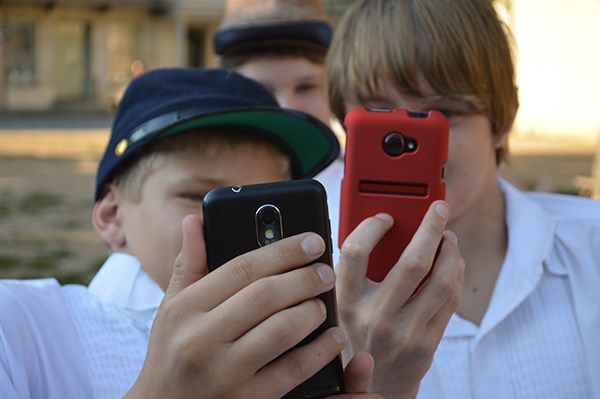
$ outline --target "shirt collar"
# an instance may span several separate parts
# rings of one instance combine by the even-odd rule
[[[553,274],[562,275],[567,274],[565,269],[552,267],[546,262],[549,257],[555,241],[555,234],[556,226],[554,221],[547,213],[538,202],[531,198],[530,193],[521,192],[504,180],[498,179],[505,197],[506,211],[506,221],[508,232],[508,244],[507,255],[520,267],[518,271],[519,275],[526,269],[530,271],[536,269],[539,265],[543,265],[546,271]]]
[[[560,273],[564,272],[553,267],[549,267],[546,260],[549,256],[554,241],[555,229],[555,224],[548,216],[540,205],[504,180],[499,178],[499,183],[505,199],[506,215],[505,214],[508,236],[508,244],[505,259],[494,289],[489,306],[479,328],[455,314],[451,319],[445,333],[445,337],[472,336],[477,336],[477,341],[509,315],[522,301],[534,291],[544,272]]]
[[[112,253],[95,276],[89,285],[89,290],[104,302],[127,311],[140,312],[150,312],[154,313],[158,308],[164,295],[163,290],[150,277],[144,270],[139,261],[133,256],[121,253]]]

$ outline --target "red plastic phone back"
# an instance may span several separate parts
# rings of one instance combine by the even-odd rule
[[[339,246],[358,224],[366,218],[381,212],[390,213],[394,219],[394,225],[381,240],[370,255],[367,277],[374,281],[381,281],[394,265],[413,236],[430,204],[435,200],[445,198],[445,185],[443,181],[443,167],[447,160],[448,146],[448,122],[445,116],[439,112],[413,113],[401,109],[389,110],[370,110],[361,107],[350,110],[345,119],[347,133],[345,171],[341,189],[339,239]],[[416,140],[417,146],[415,151],[394,157],[385,153],[383,144],[385,137],[392,132],[400,132],[404,137]]]

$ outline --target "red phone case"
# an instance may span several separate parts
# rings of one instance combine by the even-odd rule
[[[447,118],[438,111],[412,112],[402,109],[369,109],[362,107],[350,110],[345,119],[347,135],[344,177],[341,186],[339,238],[339,246],[361,221],[380,212],[385,212],[393,216],[394,224],[370,254],[367,277],[374,281],[382,281],[398,259],[412,238],[430,204],[436,200],[445,198],[445,184],[443,180],[443,169],[447,160],[449,127]]]

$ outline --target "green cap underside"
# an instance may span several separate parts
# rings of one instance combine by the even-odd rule
[[[285,113],[258,111],[246,111],[234,113],[223,113],[205,116],[183,123],[167,130],[162,137],[200,127],[223,126],[230,126],[235,125],[252,127],[273,134],[288,145],[296,154],[301,164],[301,171],[304,176],[327,158],[332,146],[326,136],[318,126],[306,120]]]

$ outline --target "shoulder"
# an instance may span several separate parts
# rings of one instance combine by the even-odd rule
[[[66,306],[60,284],[55,279],[42,279],[40,280],[0,280],[0,362],[0,379],[6,378],[11,382],[13,390],[23,397],[45,397],[49,398],[68,397],[86,397],[70,395],[90,394],[87,367],[84,356]]]
[[[0,280],[0,307],[3,311],[0,317],[0,332],[6,338],[17,339],[21,342],[34,335],[36,331],[41,331],[52,326],[55,322],[57,314],[65,311],[64,302],[62,298],[60,285],[55,279],[44,279],[40,280]]]
[[[54,279],[41,279],[39,280],[0,280],[0,307],[12,311],[10,312],[33,310],[50,306],[54,306],[52,299],[60,299],[60,284]],[[6,318],[2,317],[0,322]]]
[[[548,215],[552,219],[558,222],[578,222],[596,224],[600,224],[600,201],[587,198],[570,195],[531,192],[530,192],[525,194],[532,200],[536,202]]]

